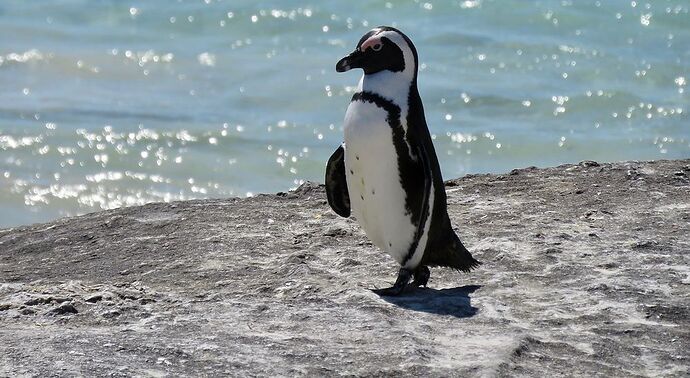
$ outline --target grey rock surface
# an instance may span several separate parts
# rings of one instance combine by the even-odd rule
[[[354,220],[339,218],[327,207],[323,186],[308,183],[293,192],[242,199],[201,200],[124,208],[0,231],[0,376],[269,376],[280,375],[521,376],[689,376],[690,359],[690,160],[601,164],[590,162],[544,169],[528,168],[501,175],[471,175],[447,183],[450,216],[462,240],[484,265],[469,275],[434,267],[428,288],[413,289],[396,298],[381,298],[368,289],[391,285],[399,267],[369,242]]]

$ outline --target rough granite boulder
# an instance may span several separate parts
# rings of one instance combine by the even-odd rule
[[[690,160],[602,164],[590,162],[544,169],[527,168],[500,175],[471,175],[447,182],[449,213],[459,235],[483,266],[469,275],[435,267],[428,288],[414,289],[397,298],[381,298],[368,289],[390,285],[398,272],[394,261],[371,245],[354,220],[337,217],[327,206],[323,187],[309,182],[292,192],[252,197],[151,204],[84,215],[43,224],[0,230],[0,376],[248,376],[300,375],[501,376],[690,376]]]

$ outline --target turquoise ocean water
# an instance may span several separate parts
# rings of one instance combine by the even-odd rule
[[[5,1],[0,2],[0,227],[45,221],[64,216],[149,202],[211,197],[241,196],[291,189],[304,180],[323,181],[324,163],[342,139],[341,121],[360,72],[334,73],[335,61],[351,51],[362,34],[380,24],[394,25],[408,34],[417,46],[421,62],[419,86],[445,179],[478,172],[505,172],[517,167],[553,165],[584,160],[609,161],[690,157],[690,87],[690,1],[519,1],[515,0],[314,2],[294,1]]]

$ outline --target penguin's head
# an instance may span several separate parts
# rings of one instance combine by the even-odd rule
[[[417,53],[415,48],[411,41],[405,34],[394,28],[386,26],[381,26],[373,29],[368,32],[360,39],[355,50],[347,56],[341,59],[336,65],[336,72],[345,72],[355,68],[362,68],[366,76],[383,71],[398,72],[411,72],[416,74],[417,64]]]

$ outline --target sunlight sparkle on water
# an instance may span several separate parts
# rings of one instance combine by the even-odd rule
[[[320,3],[316,9],[302,2],[278,7],[211,1],[171,3],[162,8],[154,1],[106,5],[96,2],[87,10],[68,4],[31,7],[25,2],[9,2],[0,15],[0,33],[15,36],[7,50],[0,52],[0,78],[3,83],[0,140],[3,208],[15,209],[25,222],[131,204],[212,196],[220,197],[286,190],[307,180],[322,180],[323,163],[342,140],[342,118],[361,73],[335,74],[334,61],[351,51],[360,36],[376,21],[363,16],[381,13],[402,27],[417,44],[420,60],[419,89],[445,178],[457,177],[470,172],[508,171],[518,166],[551,165],[588,159],[613,160],[687,157],[690,150],[687,113],[688,31],[682,27],[689,16],[687,3],[626,2],[526,1],[506,15],[501,2],[471,1],[446,2],[418,1],[407,5],[390,1],[366,3],[367,13],[352,13],[342,3]],[[458,28],[454,20],[467,19],[471,26]],[[69,38],[78,29],[82,38]],[[15,33],[18,26],[28,33]]]

